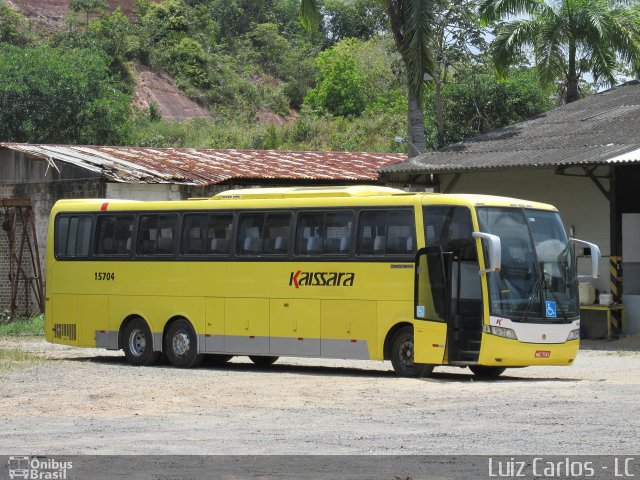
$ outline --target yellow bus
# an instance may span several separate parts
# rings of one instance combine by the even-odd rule
[[[410,193],[385,187],[351,186],[247,189],[226,191],[208,199],[150,202],[115,200],[61,200],[52,208],[48,241],[45,326],[47,341],[69,345],[123,350],[130,365],[152,365],[164,356],[175,367],[194,367],[204,359],[221,364],[238,355],[247,356],[257,365],[268,366],[282,356],[390,360],[398,375],[415,377],[429,374],[436,365],[468,366],[475,375],[497,376],[508,367],[572,364],[579,345],[579,313],[575,259],[569,238],[556,209],[546,204],[493,196]],[[583,241],[591,250],[595,277],[599,258],[598,247]]]

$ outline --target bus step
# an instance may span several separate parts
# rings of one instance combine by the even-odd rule
[[[454,366],[469,366],[478,365],[478,362],[476,361],[451,361],[450,360],[449,365]]]
[[[463,356],[478,358],[480,352],[476,350],[461,350],[460,353]]]

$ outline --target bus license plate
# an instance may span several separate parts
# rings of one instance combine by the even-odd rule
[[[538,358],[549,358],[551,354],[551,352],[549,351],[544,351],[540,350],[535,352],[535,357]]]

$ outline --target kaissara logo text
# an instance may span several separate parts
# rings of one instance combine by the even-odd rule
[[[355,273],[351,272],[307,272],[299,270],[290,274],[289,286],[293,286],[298,289],[302,286],[353,286],[355,278]]]

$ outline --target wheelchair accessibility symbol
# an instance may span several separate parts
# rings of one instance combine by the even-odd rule
[[[546,317],[552,318],[556,318],[557,317],[557,313],[556,302],[554,301],[545,301]]]

